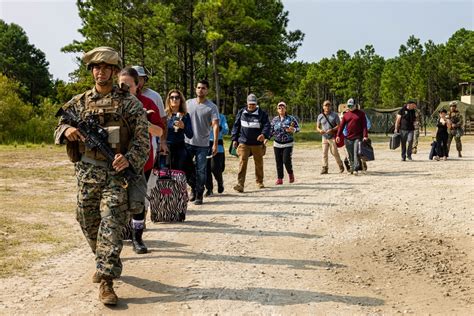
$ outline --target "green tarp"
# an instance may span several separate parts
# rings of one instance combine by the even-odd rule
[[[396,107],[398,108],[386,109],[371,109],[374,111],[380,113],[398,113],[398,111],[403,107]]]
[[[474,105],[465,103],[457,100],[457,107],[458,111],[460,111],[463,117],[464,123],[466,125],[468,120],[474,120]],[[436,117],[441,109],[446,109],[449,113],[449,103],[452,101],[442,101],[444,102],[440,102],[440,103],[436,109],[432,114],[433,117]]]

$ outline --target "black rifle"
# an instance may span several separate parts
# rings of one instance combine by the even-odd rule
[[[85,120],[81,120],[79,116],[71,109],[66,109],[60,108],[56,114],[56,117],[61,116],[66,123],[78,129],[79,131],[85,138],[84,142],[86,147],[92,150],[94,149],[98,150],[106,157],[109,168],[112,168],[112,163],[114,160],[116,154],[108,144],[108,132],[98,124],[96,116],[92,115],[88,116]],[[130,164],[126,169],[124,169],[121,173],[124,178],[124,188],[128,187],[128,185],[138,181],[141,177]]]

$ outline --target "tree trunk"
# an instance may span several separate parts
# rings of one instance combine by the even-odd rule
[[[220,102],[220,88],[219,77],[217,68],[216,45],[215,40],[212,44],[212,49],[213,69],[215,83],[216,97],[216,104],[219,110]]]
[[[164,93],[166,96],[169,90],[169,74],[168,63],[165,59],[164,68],[164,85],[163,83],[164,89]],[[167,44],[164,45],[165,56],[168,56],[169,52],[169,49]]]
[[[232,110],[233,115],[235,115],[237,114],[239,101],[238,100],[238,89],[236,85],[234,83],[234,93],[233,98],[234,100]]]
[[[195,86],[194,82],[195,78],[194,67],[194,53],[195,51],[193,38],[194,20],[194,19],[191,13],[189,28],[190,41],[189,54],[189,78],[190,84],[189,89],[191,98],[194,98],[195,92],[194,86]],[[191,7],[189,11],[189,12],[193,12],[194,8],[191,0]]]
[[[188,47],[186,43],[183,46],[183,58],[182,77],[182,82],[184,91],[186,91],[188,87],[188,79],[187,75],[188,65]],[[191,93],[190,95],[192,96],[193,94]]]
[[[140,31],[140,50],[141,65],[145,67],[145,43],[144,32],[142,31]]]
[[[124,14],[125,10],[123,1],[121,1],[121,11],[120,30],[120,53],[123,65],[126,65],[125,50],[125,44],[126,46],[125,39],[125,29]]]

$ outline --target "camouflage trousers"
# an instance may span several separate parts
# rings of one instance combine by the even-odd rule
[[[420,129],[415,129],[414,132],[414,138],[413,149],[417,149],[420,133]]]
[[[128,208],[128,199],[127,190],[122,187],[122,179],[113,172],[107,171],[106,168],[80,162],[76,164],[76,174],[78,181],[77,206],[77,211],[76,218],[80,225],[84,235],[95,256],[97,272],[108,278],[116,278],[120,277],[122,270],[122,264],[120,258],[120,254],[123,247],[123,230],[129,219]]]
[[[448,154],[449,154],[451,144],[453,137],[455,140],[456,146],[456,150],[459,152],[463,151],[462,150],[461,135],[460,131],[459,133],[455,132],[456,133],[448,132],[448,142],[447,140]]]

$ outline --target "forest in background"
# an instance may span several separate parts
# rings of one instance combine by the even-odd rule
[[[413,35],[400,45],[398,56],[387,59],[377,54],[375,48],[369,44],[351,54],[341,49],[331,56],[314,63],[295,61],[297,50],[304,40],[304,34],[299,30],[288,30],[288,14],[279,0],[209,0],[205,1],[127,0],[78,0],[77,5],[82,24],[79,30],[85,40],[64,43],[63,53],[82,53],[98,46],[110,46],[118,50],[125,65],[143,65],[149,73],[149,85],[164,97],[169,89],[180,88],[188,98],[194,97],[194,87],[197,81],[204,78],[211,82],[210,98],[218,105],[221,112],[232,117],[240,107],[244,106],[247,94],[251,92],[258,96],[260,106],[272,113],[276,103],[282,99],[289,105],[289,112],[307,120],[315,119],[323,101],[328,99],[337,105],[352,97],[364,108],[392,108],[400,106],[409,98],[416,99],[424,113],[429,115],[441,100],[459,99],[461,82],[474,81],[474,31],[463,29],[456,31],[446,43],[422,42]],[[92,76],[78,60],[78,68],[70,75],[71,83],[52,79],[44,53],[29,43],[27,35],[20,26],[0,21],[0,143],[19,142],[51,142],[56,120],[54,116],[56,109],[75,95],[93,86]]]

